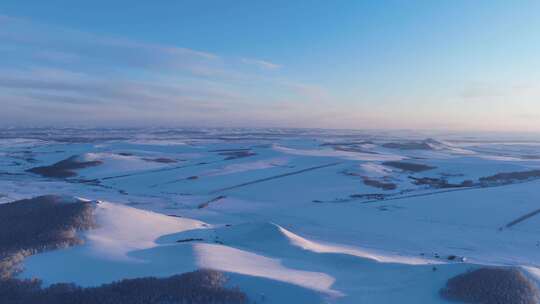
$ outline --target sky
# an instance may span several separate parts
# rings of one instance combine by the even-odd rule
[[[540,132],[540,1],[465,0],[415,1],[411,0],[269,1],[185,1],[175,0],[143,1],[1,0],[0,5],[0,126],[109,126],[278,127],[369,129],[397,129]]]

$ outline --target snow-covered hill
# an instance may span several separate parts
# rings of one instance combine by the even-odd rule
[[[98,227],[81,233],[83,245],[36,254],[26,259],[20,278],[39,277],[46,283],[74,282],[83,286],[94,286],[122,279],[149,276],[165,277],[206,267],[228,273],[231,287],[237,285],[258,303],[446,303],[438,294],[449,279],[472,268],[507,265],[519,267],[535,279],[540,271],[540,204],[540,143],[533,140],[488,139],[453,136],[428,137],[315,130],[282,130],[248,131],[206,130],[199,132],[128,131],[121,139],[102,139],[95,133],[80,130],[76,140],[68,140],[62,130],[51,130],[45,138],[14,131],[0,141],[0,203],[47,194],[69,195],[98,202],[94,210]],[[39,174],[44,170],[71,171],[66,175]]]

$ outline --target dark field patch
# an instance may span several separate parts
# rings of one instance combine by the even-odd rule
[[[4,204],[0,204],[0,278],[7,278],[17,271],[19,263],[27,256],[38,252],[75,245],[83,242],[77,236],[77,231],[94,228],[93,207],[92,203],[74,199],[70,201],[58,196],[48,195]]]
[[[364,177],[363,180],[364,184],[369,186],[378,188],[384,190],[395,190],[397,187],[397,185],[393,183],[387,182],[383,182],[376,180],[370,179],[366,177]]]
[[[321,146],[358,146],[368,144],[375,144],[371,141],[354,141],[350,142],[326,142],[319,145]]]
[[[216,152],[220,153],[225,152],[236,152],[245,151],[249,151],[252,149],[248,148],[239,148],[235,149],[220,149],[210,150],[207,152]]]
[[[509,184],[515,182],[525,181],[533,179],[537,179],[540,178],[540,170],[532,170],[528,171],[515,172],[499,173],[491,176],[483,177],[479,179],[480,183],[484,186],[498,185],[503,184]]]
[[[103,161],[80,161],[79,156],[75,155],[63,160],[58,162],[54,164],[47,166],[34,167],[26,171],[46,177],[59,178],[65,178],[77,176],[76,170],[96,166],[101,165]]]
[[[119,152],[121,153],[116,153],[121,156],[127,156],[125,157],[132,156],[133,156],[133,153],[125,152]]]
[[[369,144],[373,144],[373,142],[369,141],[362,141],[358,142],[337,142],[331,143],[333,142],[319,144],[323,147],[327,146],[331,147],[336,151],[352,152],[363,153],[374,154],[378,154],[378,153],[365,148],[364,145]]]
[[[333,146],[333,149],[336,151],[353,152],[358,153],[377,154],[379,153],[373,151],[367,150],[363,148],[354,146]]]
[[[459,301],[467,303],[490,304],[537,304],[540,299],[540,294],[538,288],[534,282],[530,279],[520,270],[516,268],[481,268],[457,276],[449,279],[445,288],[441,289],[440,294],[443,298],[454,301]]]
[[[404,143],[388,143],[382,144],[382,147],[390,149],[409,150],[433,150],[433,148],[426,142],[406,142]]]
[[[159,278],[151,277],[123,280],[109,284],[105,284],[98,287],[84,288],[71,284],[62,283],[53,285],[42,289],[40,280],[12,280],[0,281],[0,297],[2,304],[132,304],[238,304],[247,303],[247,296],[236,288],[225,288],[227,279],[223,273],[210,270],[199,270],[197,271],[173,276],[166,278]]]
[[[218,155],[225,156],[224,160],[232,160],[247,157],[258,155],[256,153],[251,150],[251,148],[239,148],[237,149],[224,149],[210,150],[209,152],[219,153],[218,154]]]
[[[387,196],[386,194],[374,193],[370,193],[372,194],[353,194],[349,196],[350,198],[355,199],[360,199],[377,200],[382,200],[388,197]]]
[[[257,155],[257,154],[249,150],[245,151],[236,151],[224,152],[220,152],[219,155],[226,156],[224,159],[225,160],[231,160],[248,157]]]
[[[470,187],[474,186],[474,182],[471,180],[466,180],[458,184],[450,183],[445,179],[443,178],[434,178],[426,177],[418,178],[411,176],[408,177],[412,180],[413,180],[413,184],[418,185],[425,185],[434,188],[440,189],[457,188]]]
[[[432,166],[421,164],[407,162],[393,161],[386,161],[388,162],[383,162],[382,165],[399,169],[404,171],[415,172],[421,172],[431,170],[437,168]]]
[[[177,163],[178,161],[174,159],[161,157],[159,158],[143,158],[143,160],[151,162],[163,163],[167,164],[168,163]]]

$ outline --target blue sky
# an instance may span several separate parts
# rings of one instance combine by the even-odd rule
[[[538,1],[209,1],[40,1],[2,0],[0,7],[0,125],[171,126],[308,127],[335,128],[480,130],[507,131],[540,131],[540,5]]]

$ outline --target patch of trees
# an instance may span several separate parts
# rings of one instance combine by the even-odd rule
[[[482,186],[487,186],[505,184],[509,184],[514,182],[525,181],[533,179],[537,179],[540,178],[540,170],[529,170],[531,171],[512,172],[500,173],[490,176],[480,178],[479,180]]]
[[[162,163],[164,164],[177,163],[178,161],[174,159],[162,157],[158,157],[160,158],[143,158],[143,160],[150,162]]]
[[[443,189],[448,188],[459,188],[470,187],[474,186],[474,182],[471,180],[466,180],[456,184],[452,183],[449,183],[446,179],[442,178],[436,178],[424,177],[418,178],[411,176],[409,176],[409,178],[414,181],[412,182],[416,185],[423,185],[430,186],[430,187]]]
[[[443,298],[454,301],[459,301],[468,303],[491,304],[537,304],[540,299],[540,293],[536,284],[520,270],[516,268],[481,268],[461,274],[448,280],[446,287],[441,290],[440,294]]]
[[[79,156],[75,155],[66,159],[53,164],[48,166],[42,166],[31,168],[26,171],[41,175],[45,177],[60,178],[65,178],[77,176],[76,170],[100,165],[103,162],[98,160],[92,161],[80,161]]]
[[[431,170],[437,168],[432,166],[421,164],[407,162],[393,161],[387,161],[382,163],[382,165],[399,169],[404,171],[415,172],[421,172]]]
[[[42,289],[40,280],[8,280],[0,281],[0,298],[3,304],[135,304],[238,304],[247,303],[247,296],[237,288],[228,288],[224,286],[227,280],[223,273],[211,270],[200,270],[192,272],[163,278],[148,277],[133,279],[126,279],[97,287],[83,288],[73,284],[59,283]]]
[[[233,160],[241,158],[249,157],[257,155],[256,153],[251,151],[252,150],[243,151],[245,150],[241,150],[237,151],[231,151],[218,153],[219,155],[224,156],[225,156],[224,160]]]
[[[375,187],[384,190],[395,190],[397,187],[398,186],[394,183],[388,182],[384,182],[377,180],[372,179],[365,177],[363,179],[364,184],[368,186]]]
[[[18,266],[25,257],[38,252],[80,244],[82,240],[77,237],[77,231],[94,228],[93,203],[75,199],[69,200],[63,197],[52,195],[48,195],[13,202],[0,205],[0,279],[9,277],[18,270]]]
[[[77,237],[77,231],[89,229],[95,226],[93,214],[93,203],[54,195],[48,195],[13,202],[0,205],[0,303],[7,304],[141,304],[236,304],[248,303],[246,295],[237,288],[225,288],[226,278],[223,273],[210,270],[202,270],[166,278],[158,278],[150,277],[124,280],[86,289],[70,283],[55,284],[43,289],[41,281],[37,279],[23,280],[14,279],[13,276],[19,269],[20,264],[26,256],[44,251],[80,244],[82,240]]]
[[[409,150],[433,150],[433,144],[438,145],[442,144],[441,143],[433,139],[425,139],[427,140],[419,141],[400,142],[398,143],[394,142],[386,143],[382,144],[382,147],[390,149]]]

